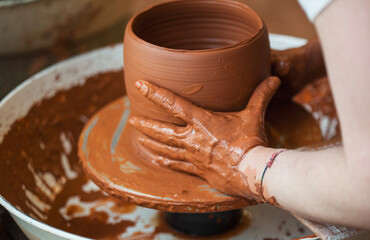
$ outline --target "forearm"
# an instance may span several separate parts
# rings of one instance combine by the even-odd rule
[[[281,153],[276,159],[271,168],[268,168],[264,177],[263,186],[263,192],[265,197],[274,197],[278,205],[291,212],[309,219],[324,222],[341,225],[352,226],[370,229],[370,207],[368,201],[370,191],[367,182],[359,175],[355,174],[346,164],[343,148],[337,147],[320,151],[304,151],[292,150]],[[273,153],[280,150],[270,148],[260,147],[256,147],[247,154],[240,165],[240,170],[244,171],[246,166],[252,161],[259,161],[258,168],[259,175],[256,179],[260,179],[264,167]]]

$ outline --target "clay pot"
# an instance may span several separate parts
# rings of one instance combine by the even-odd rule
[[[156,105],[150,102],[139,93],[134,86],[135,81],[142,79],[149,81],[170,90],[204,108],[216,111],[238,111],[244,108],[252,92],[259,82],[270,75],[270,51],[267,30],[263,22],[257,14],[247,6],[237,2],[226,0],[188,0],[163,3],[150,8],[138,14],[131,19],[126,28],[124,43],[125,84],[131,104],[132,114],[175,124],[185,124],[180,120],[173,117]]]

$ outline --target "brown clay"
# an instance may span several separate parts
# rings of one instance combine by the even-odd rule
[[[245,107],[252,92],[259,82],[270,75],[270,52],[266,29],[262,20],[247,6],[233,1],[225,0],[215,0],[193,1],[169,2],[155,6],[140,13],[130,20],[126,28],[124,43],[125,81],[130,103],[131,116],[146,117],[164,122],[180,125],[186,124],[182,119],[170,115],[138,93],[134,86],[135,82],[140,79],[148,80],[182,95],[195,104],[204,108],[223,112],[239,111]],[[137,140],[143,134],[128,126],[123,129],[128,113],[128,102],[119,101],[105,109],[90,121],[80,139],[80,155],[85,169],[98,185],[105,189],[108,193],[145,206],[184,212],[226,210],[250,204],[255,202],[216,193],[204,182],[196,177],[171,171],[155,164],[152,152],[144,148]],[[122,164],[130,165],[130,174],[122,168]],[[153,169],[157,169],[155,175],[146,177]],[[180,178],[181,182],[172,181]]]
[[[244,109],[252,92],[258,83],[270,75],[270,53],[266,27],[263,22],[255,12],[243,4],[227,0],[212,0],[196,1],[192,0],[169,2],[152,7],[138,14],[130,20],[126,28],[124,43],[125,82],[131,106],[131,116],[139,116],[184,126],[184,121],[171,115],[146,99],[134,89],[134,85],[137,80],[146,80],[172,91],[204,109],[226,112],[238,111]],[[132,147],[144,158],[149,160],[153,158],[136,140],[142,135],[134,129],[132,135]]]
[[[85,174],[79,163],[77,140],[87,120],[99,109],[113,100],[125,94],[123,83],[123,71],[95,75],[86,80],[86,84],[64,91],[58,92],[55,96],[34,105],[25,117],[16,121],[0,145],[0,194],[8,201],[29,216],[62,230],[82,236],[95,239],[113,239],[135,223],[131,221],[121,220],[112,224],[107,219],[107,213],[98,208],[105,203],[112,203],[111,211],[120,214],[128,213],[135,210],[136,206],[107,195],[98,189],[91,191],[84,191],[84,186],[89,185],[90,180]],[[70,174],[66,172],[60,158],[63,154],[65,155],[70,167]],[[61,142],[61,137],[70,143],[70,150],[66,151],[65,145]],[[87,205],[92,207],[84,214],[79,214],[80,209]],[[80,198],[80,204],[67,204],[73,198]]]
[[[267,106],[280,84],[280,80],[276,77],[270,77],[262,82],[253,93],[245,109],[238,112],[215,112],[202,109],[169,91],[144,81],[139,81],[136,85],[144,96],[173,115],[178,117],[187,123],[185,127],[180,127],[172,124],[168,124],[140,117],[132,117],[129,122],[145,135],[139,138],[139,142],[153,153],[153,161],[160,165],[174,170],[192,174],[203,178],[216,189],[226,194],[253,199],[260,201],[262,197],[259,187],[255,186],[257,172],[245,175],[237,168],[243,157],[250,149],[259,146],[267,146],[267,140],[264,127],[264,117]]]
[[[77,140],[84,126],[84,120],[92,116],[96,111],[125,93],[122,85],[123,77],[123,71],[95,75],[87,80],[85,85],[76,87],[69,90],[60,92],[55,96],[49,99],[45,99],[33,107],[25,117],[15,122],[0,144],[0,167],[3,171],[0,175],[0,194],[12,204],[20,209],[26,214],[57,228],[86,237],[102,239],[116,239],[116,235],[125,232],[126,228],[135,223],[123,221],[115,224],[107,223],[102,215],[96,212],[84,217],[75,217],[70,220],[64,219],[60,211],[71,197],[78,197],[85,202],[92,202],[113,201],[121,214],[123,209],[129,210],[136,207],[127,203],[116,200],[112,197],[104,195],[101,191],[86,193],[81,188],[89,181],[78,161],[77,148]],[[296,148],[322,142],[320,130],[314,119],[304,109],[292,103],[282,106],[270,106],[266,112],[267,130],[269,141],[271,147]],[[29,164],[33,167],[37,175],[52,174],[60,181],[64,179],[60,189],[56,189],[56,198],[52,201],[47,198],[35,182],[35,175],[30,171]],[[78,173],[78,177],[72,181],[67,178],[61,165],[60,156],[64,151],[60,138],[61,133],[65,133],[72,145],[72,151],[68,156],[72,170]],[[38,210],[48,218],[44,219],[35,214],[34,205],[27,203],[28,199],[23,186],[30,191],[37,194],[40,199],[52,207],[46,211]],[[320,81],[313,87],[317,91],[306,91],[303,98],[317,101],[321,98],[329,98],[328,94],[319,98],[313,96],[319,89],[328,87],[327,83]],[[158,226],[155,233],[170,232],[176,235],[171,229]],[[330,109],[335,113],[335,107],[331,105],[317,105],[317,112],[321,108]],[[134,237],[146,239],[147,233],[140,233]],[[68,212],[72,217],[77,209],[68,208]],[[308,106],[315,101],[306,101]],[[324,118],[327,111],[321,111]],[[41,143],[45,144],[44,148],[40,148]],[[181,178],[174,181],[180,182]]]
[[[271,55],[272,67],[272,74],[279,77],[282,81],[282,85],[279,93],[278,99],[290,99],[290,97],[300,91],[305,86],[314,80],[325,75],[326,72],[323,55],[320,43],[317,38],[315,38],[302,47],[289,49],[282,51],[273,50]]]
[[[142,157],[131,148],[132,141],[130,137],[134,129],[130,127],[121,128],[121,126],[130,126],[127,121],[128,117],[129,107],[127,98],[123,98],[111,103],[96,114],[88,123],[81,134],[79,142],[79,154],[82,165],[88,176],[101,188],[109,194],[117,197],[129,202],[137,204],[145,207],[174,212],[209,212],[235,209],[256,203],[255,201],[229,196],[221,193],[209,186],[206,181],[196,176],[174,171],[156,164]]]
[[[244,4],[228,0],[191,0],[189,1],[174,1],[158,5],[141,12],[131,19],[126,28],[124,43],[125,81],[133,116],[139,116],[176,124],[185,124],[181,120],[172,116],[159,107],[149,101],[136,91],[134,85],[137,80],[147,80],[186,98],[196,105],[209,110],[228,112],[241,110],[245,107],[252,92],[258,83],[270,75],[270,53],[267,30],[263,22],[254,11]]]

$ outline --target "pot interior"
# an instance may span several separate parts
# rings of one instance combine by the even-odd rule
[[[245,5],[230,1],[215,1],[178,1],[166,3],[153,7],[141,13],[135,17],[132,24],[133,32],[140,38],[145,41],[158,46],[174,49],[195,50],[215,49],[239,43],[239,42],[246,41],[254,36],[260,31],[263,26],[262,21],[255,12]]]

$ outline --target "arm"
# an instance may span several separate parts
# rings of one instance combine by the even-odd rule
[[[278,205],[286,210],[309,219],[322,222],[368,229],[370,228],[370,202],[369,180],[368,173],[364,174],[360,174],[354,169],[350,169],[346,163],[344,149],[341,147],[337,147],[319,151],[302,151],[292,150],[281,153],[276,159],[271,168],[268,169],[263,180],[263,194],[266,199]],[[260,179],[264,168],[271,155],[280,150],[264,147],[256,147],[249,152],[240,163],[239,168],[243,173],[250,165],[257,166],[260,174],[257,179]],[[258,159],[263,161],[257,164],[253,163]],[[270,199],[274,196],[274,200]]]
[[[370,2],[365,0],[356,0],[352,1],[336,0],[318,16],[315,23],[322,43],[330,81],[340,120],[344,147],[341,147],[314,152],[291,151],[282,153],[268,171],[263,183],[268,195],[272,195],[283,208],[313,220],[370,229],[370,164],[369,151],[370,135],[369,126],[370,114],[369,110],[370,97],[369,92],[370,36],[370,16],[368,12],[370,8]],[[257,159],[268,159],[275,150],[267,148],[259,147],[249,152],[243,161],[241,166]]]

